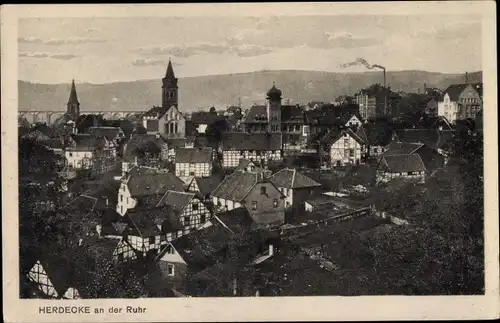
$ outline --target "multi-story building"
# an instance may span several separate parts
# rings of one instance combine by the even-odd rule
[[[375,84],[362,90],[356,94],[354,100],[359,106],[359,113],[363,119],[367,120],[372,119],[390,114],[389,107],[390,104],[389,99],[390,88],[385,88],[379,84]]]
[[[304,210],[304,201],[314,195],[314,194],[321,185],[310,178],[293,169],[282,169],[270,177],[270,181],[276,186],[285,197],[285,206],[287,209],[292,208],[299,210]]]
[[[454,124],[456,120],[474,119],[479,111],[482,109],[482,84],[455,84],[449,86],[444,92],[442,101],[438,102],[438,115],[443,116],[449,121]]]
[[[256,223],[263,224],[284,224],[284,197],[277,187],[268,179],[264,177],[264,173],[260,172],[243,172],[237,171],[226,177],[220,184],[211,194],[216,212],[225,211],[240,207],[245,207],[248,211]]]
[[[65,155],[68,166],[78,169],[88,169],[92,167],[97,158],[116,158],[116,148],[113,143],[108,140],[104,137],[98,137],[88,134],[75,134],[70,137],[68,145],[65,149]]]
[[[326,155],[329,157],[328,159],[331,166],[342,166],[346,164],[359,164],[364,163],[364,158],[366,157],[365,144],[363,140],[349,128],[340,130],[333,129],[324,136],[321,141],[321,148],[325,150],[321,152],[323,156]]]

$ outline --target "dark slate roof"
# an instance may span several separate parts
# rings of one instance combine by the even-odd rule
[[[305,118],[304,111],[302,107],[297,105],[282,105],[281,108],[281,122],[284,123],[294,123],[303,124],[305,120]]]
[[[236,171],[245,171],[245,168],[250,165],[248,164],[253,164],[256,166],[255,167],[252,171],[252,172],[259,173],[264,173],[265,176],[269,176],[273,173],[272,172],[263,168],[259,167],[258,167],[256,163],[250,160],[245,158],[241,158],[240,160],[239,158],[239,163],[237,167],[233,170]]]
[[[75,275],[74,267],[71,265],[70,260],[61,256],[60,252],[56,251],[52,246],[46,245],[41,247],[40,253],[38,259],[43,267],[48,276],[52,283],[58,294],[61,298],[70,286],[71,288],[72,281],[74,281]]]
[[[106,260],[110,262],[112,261],[113,253],[116,248],[122,239],[108,238],[99,238],[94,236],[88,239],[84,243],[89,255],[94,259],[102,259]]]
[[[160,201],[158,202],[158,206],[167,205],[173,207],[176,212],[181,213],[184,209],[191,201],[196,195],[193,193],[174,191],[167,191]]]
[[[439,138],[439,134],[438,130],[432,129],[431,130],[427,129],[403,129],[401,130],[397,130],[396,133],[398,137],[401,142],[411,143],[424,144],[434,149],[437,149]]]
[[[246,207],[240,207],[228,211],[217,213],[211,221],[213,224],[216,220],[221,223],[233,233],[238,235],[245,232],[251,231],[254,227],[254,222],[248,211]]]
[[[465,89],[469,84],[452,84],[454,85],[451,85],[443,92],[446,93],[449,95],[451,101],[458,101],[460,95]]]
[[[453,128],[452,126],[447,119],[443,116],[428,116],[426,117],[421,119],[418,124],[418,127],[423,128],[430,129],[434,129],[438,130],[440,125],[444,126],[442,130],[452,130]]]
[[[176,163],[212,163],[212,155],[213,149],[208,147],[198,147],[196,148],[180,148],[176,149],[176,155],[175,159]]]
[[[88,129],[88,133],[97,137],[104,137],[108,139],[109,140],[113,140],[124,137],[124,134],[122,129],[118,127],[91,127]]]
[[[277,187],[282,187],[294,189],[299,188],[308,188],[321,186],[322,185],[308,177],[298,172],[294,169],[282,169],[270,177],[270,181]]]
[[[46,139],[42,139],[38,140],[39,143],[44,146],[50,149],[62,149],[66,147],[64,140],[61,138],[50,138]]]
[[[81,211],[90,212],[94,211],[97,203],[97,198],[86,195],[80,195],[68,203],[63,207],[64,210],[69,212],[73,210],[74,211]]]
[[[340,126],[344,125],[354,116],[361,120],[359,114],[351,109],[348,109],[329,104],[325,104],[316,110],[310,110],[305,112],[306,122],[307,124],[316,125],[336,126]]]
[[[259,180],[259,176],[257,173],[239,172],[234,172],[225,178],[216,189],[212,192],[211,196],[222,198],[233,201],[239,201],[243,200],[253,187],[257,184]]]
[[[168,190],[183,191],[184,184],[183,181],[171,173],[166,173],[158,172],[154,173],[150,172],[143,175],[137,174],[130,174],[127,183],[129,189],[132,196],[136,197],[148,195],[152,195],[166,193]]]
[[[32,136],[31,133],[37,133],[50,138],[60,138],[62,135],[61,131],[57,128],[41,123],[42,124],[37,124],[32,127],[29,132],[27,136],[28,137]]]
[[[219,115],[204,111],[205,112],[194,112],[192,113],[190,122],[195,125],[207,124],[208,125],[212,124],[216,122],[224,119],[224,117],[219,116]]]
[[[172,107],[169,107],[155,106],[143,114],[144,117],[151,117],[159,119],[165,115],[170,109]]]
[[[329,131],[321,140],[321,142],[328,144],[332,144],[334,143],[341,138],[344,134],[348,134],[350,136],[360,144],[364,144],[364,142],[362,138],[361,138],[349,128],[340,130],[334,128]]]
[[[67,148],[68,150],[79,151],[92,151],[103,148],[106,140],[102,137],[96,137],[89,134],[74,134],[71,136],[73,144]]]
[[[418,154],[401,154],[403,155],[398,155],[382,156],[381,163],[382,167],[386,167],[388,171],[393,173],[413,171],[425,171],[426,169],[424,164],[421,158]]]
[[[267,117],[267,107],[264,105],[255,105],[251,107],[250,108],[245,117],[244,123],[266,123],[268,122]]]
[[[232,236],[231,232],[219,223],[215,223],[208,227],[201,229],[172,241],[173,246],[190,268],[201,270],[213,264],[219,259],[223,258],[225,253],[224,250],[228,244]]]
[[[223,179],[223,175],[213,174],[209,177],[197,177],[193,178],[193,181],[195,181],[201,194],[204,196],[211,193],[222,181]]]
[[[323,195],[319,195],[305,201],[310,204],[314,207],[316,207],[328,205],[335,205],[336,201],[329,196]]]
[[[104,201],[108,198],[108,203],[115,206],[118,201],[118,194],[121,183],[115,180],[108,180],[103,183],[101,182],[99,186],[85,191],[85,195],[99,199],[104,199]]]
[[[423,144],[414,143],[398,142],[392,142],[386,147],[387,149],[383,154],[383,156],[398,155],[406,154],[410,154],[415,152],[423,146]]]
[[[281,132],[265,133],[255,133],[235,132],[230,133],[223,133],[222,140],[222,149],[225,150],[280,150],[282,147],[282,136]]]
[[[161,233],[157,223],[155,223],[156,214],[163,217],[163,209],[161,208],[143,209],[145,208],[135,208],[127,211],[126,215],[126,219],[129,220],[129,224],[125,230],[126,234],[134,236],[149,237],[160,235]]]

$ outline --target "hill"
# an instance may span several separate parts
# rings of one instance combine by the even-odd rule
[[[283,92],[284,99],[290,99],[290,103],[307,103],[313,101],[331,101],[339,95],[352,94],[360,89],[375,83],[383,83],[381,72],[352,73],[336,73],[316,71],[304,71],[284,70],[282,71],[262,71],[238,74],[190,77],[179,79],[179,103],[181,111],[190,112],[202,109],[208,110],[211,106],[223,108],[229,105],[237,105],[240,97],[244,109],[255,103],[264,103],[266,91],[272,86],[273,80]],[[161,79],[101,84],[76,84],[82,111],[133,111],[146,110],[155,105],[160,104],[161,92]],[[64,110],[69,94],[70,84],[41,84],[19,81],[19,110],[46,111]],[[422,91],[425,83],[428,87],[444,89],[450,84],[463,82],[464,74],[447,74],[419,71],[396,71],[387,73],[387,85],[396,90],[411,92]],[[469,73],[469,80],[480,82],[482,78],[482,72]]]

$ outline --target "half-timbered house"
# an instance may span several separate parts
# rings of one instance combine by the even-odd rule
[[[222,181],[224,177],[220,174],[213,174],[208,177],[193,177],[187,186],[186,191],[191,192],[197,194],[198,198],[204,203],[208,206],[212,204],[212,200],[210,194]]]
[[[282,160],[282,135],[280,132],[270,133],[224,133],[223,136],[221,145],[222,157],[222,164],[224,168],[236,168],[239,164],[239,160],[243,158],[251,160],[262,166],[266,165],[271,161],[276,161],[278,162]]]
[[[196,177],[208,177],[212,174],[213,152],[212,148],[207,147],[205,148],[178,148],[176,152],[175,163],[175,170],[176,176],[181,177],[193,176]]]
[[[377,169],[377,183],[383,183],[395,179],[402,179],[413,180],[421,183],[425,182],[426,172],[426,168],[419,154],[415,153],[411,154],[391,155],[387,156],[383,155],[380,160]]]
[[[72,135],[68,145],[65,149],[65,155],[67,163],[70,167],[78,169],[87,169],[92,168],[95,158],[116,158],[116,149],[105,137],[95,137],[89,134],[76,134]]]
[[[349,128],[340,130],[334,129],[330,130],[321,140],[321,148],[325,149],[321,154],[328,156],[328,159],[331,166],[343,166],[347,164],[360,164],[364,162],[365,152],[365,145],[362,139]]]

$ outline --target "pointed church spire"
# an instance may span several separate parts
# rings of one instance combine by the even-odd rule
[[[72,82],[70,94],[68,102],[68,104],[79,104],[77,96],[76,88],[75,83],[73,78]]]
[[[166,74],[165,78],[171,79],[175,79],[175,76],[172,64],[170,59],[169,58],[169,62],[167,67]]]

